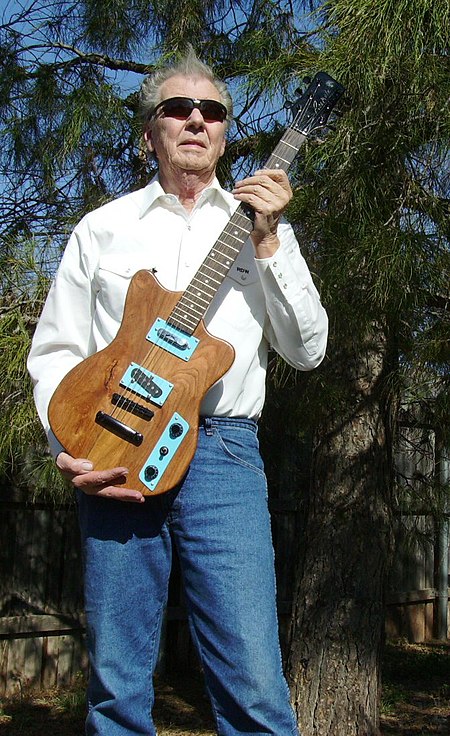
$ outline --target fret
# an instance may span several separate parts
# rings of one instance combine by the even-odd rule
[[[226,241],[219,237],[217,243],[219,243],[230,250],[231,252],[230,256],[234,258],[239,253],[241,248],[234,245]],[[243,239],[234,234],[225,233],[228,237],[238,241],[242,245],[247,238]]]
[[[185,320],[192,320],[192,323],[195,324],[198,322],[202,315],[203,309],[193,302],[190,302],[187,306],[187,310],[180,316],[180,320],[182,318]]]
[[[188,334],[192,334],[200,321],[201,320],[187,313],[178,319],[171,316],[167,321],[168,324]]]
[[[300,145],[303,143],[307,136],[290,128],[279,142],[266,164],[267,168],[281,168],[287,171],[298,152]]]
[[[195,293],[188,292],[193,295],[191,297],[200,303],[205,305],[209,304],[209,303],[211,299],[211,295],[209,295],[196,289]]]
[[[215,263],[220,266],[221,265],[230,268],[236,257],[236,253],[231,259],[227,254],[219,253],[215,253],[213,257],[214,259],[213,264]],[[207,265],[210,265],[209,261]]]
[[[202,268],[202,272],[208,277],[209,281],[214,283],[220,286],[221,280],[221,272],[217,269],[210,265],[205,263]],[[217,276],[220,278],[215,278]]]
[[[170,321],[178,320],[180,329],[186,330],[186,328],[195,325],[196,326],[202,317],[204,310],[204,305],[200,305],[193,301],[186,299],[182,304],[178,304],[173,311],[170,318]]]
[[[253,224],[251,220],[244,212],[242,205],[239,205],[230,222],[228,226],[235,226],[242,230],[248,237],[253,228]]]
[[[286,140],[282,139],[280,142],[281,145],[281,143],[294,151],[294,156],[296,155],[298,148],[297,150],[297,146],[294,145],[287,142]],[[274,155],[275,155],[275,153],[271,154]]]
[[[231,223],[225,228],[224,233],[235,239],[237,239],[241,242],[245,242],[251,229],[247,225],[247,223],[240,223],[236,217],[236,221],[229,222]]]
[[[291,162],[289,160],[282,157],[280,155],[272,154],[272,159],[278,159],[278,160],[283,162],[283,164],[287,164],[287,166],[289,166]],[[283,168],[283,166],[281,166],[279,167],[275,162],[275,168]]]
[[[185,294],[183,302],[179,302],[173,311],[173,316],[178,315],[177,318],[181,320],[184,318],[188,319],[192,316],[191,312],[195,310],[198,312],[197,316],[201,314],[204,310],[204,306],[200,305],[194,300],[187,298]]]
[[[194,289],[196,289],[197,293],[201,293],[205,295],[207,301],[211,301],[215,293],[215,289],[209,285],[210,284],[204,281],[200,281],[197,277],[192,283]]]
[[[183,311],[190,308],[191,305],[193,304],[197,306],[199,310],[203,310],[205,303],[209,303],[209,300],[203,300],[203,304],[193,295],[189,294],[186,292],[175,307],[174,311]]]

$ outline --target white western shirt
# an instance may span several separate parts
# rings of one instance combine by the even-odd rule
[[[85,216],[72,233],[51,288],[33,339],[28,365],[35,386],[34,393],[38,413],[48,435],[52,452],[56,455],[61,449],[48,427],[47,410],[51,396],[62,379],[73,366],[111,342],[119,328],[130,278],[140,269],[153,270],[162,286],[173,291],[184,291],[221,233],[238,204],[232,195],[223,190],[217,181],[203,191],[192,212],[188,213],[175,195],[165,194],[156,176],[148,186],[111,202]],[[268,349],[270,344],[291,365],[300,370],[311,370],[321,362],[325,352],[327,336],[327,317],[291,227],[283,222],[278,231],[281,244],[274,257],[256,260],[250,239],[245,245],[219,289],[206,314],[205,323],[210,333],[231,343],[235,350],[235,360],[229,371],[209,391],[202,402],[201,413],[206,416],[228,416],[258,418],[263,407]]]

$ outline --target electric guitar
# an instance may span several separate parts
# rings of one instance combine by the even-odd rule
[[[184,292],[172,292],[162,287],[150,271],[140,270],[133,276],[127,294],[122,323],[114,340],[105,348],[74,367],[60,383],[50,402],[48,414],[52,430],[69,455],[90,458],[96,470],[120,466],[129,467],[127,486],[148,495],[163,493],[177,485],[186,473],[197,446],[200,405],[205,394],[230,368],[234,359],[234,349],[226,342],[209,334],[202,320],[208,307],[251,233],[253,225],[251,208],[241,203],[235,212]],[[288,170],[304,141],[318,129],[325,125],[336,103],[343,93],[343,87],[324,72],[319,72],[293,106],[295,117],[266,163],[266,168]]]

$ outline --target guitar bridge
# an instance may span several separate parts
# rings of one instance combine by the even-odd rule
[[[99,411],[96,415],[95,422],[107,430],[124,440],[136,446],[140,446],[143,442],[144,436],[105,412]]]

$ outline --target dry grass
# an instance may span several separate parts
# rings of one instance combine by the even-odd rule
[[[439,734],[450,735],[450,643],[435,642],[422,645],[401,643],[388,645],[384,653],[382,707],[383,713],[381,727],[382,736],[433,736]]]
[[[432,736],[450,733],[450,645],[412,645],[400,643],[386,647],[383,671],[383,713],[381,727],[381,736]],[[81,680],[69,689],[26,694],[21,697],[6,701],[0,711],[0,736],[80,736],[84,731],[84,684]],[[187,674],[183,677],[156,681],[156,701],[154,714],[159,736],[213,736],[215,732],[210,709],[201,681],[197,675]]]
[[[6,701],[0,711],[0,736],[81,736],[84,732],[85,706],[85,684],[81,678],[72,688],[48,690],[37,693],[31,693]],[[168,681],[157,680],[155,689],[156,697],[154,716],[158,729],[158,736],[214,736],[215,732],[210,707],[200,677],[188,673],[183,679],[173,678]]]

